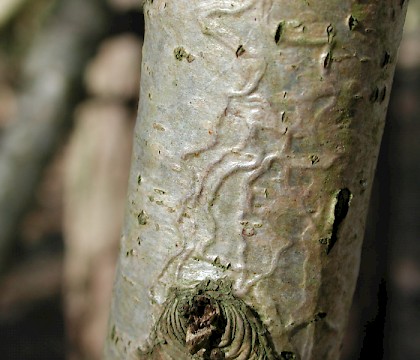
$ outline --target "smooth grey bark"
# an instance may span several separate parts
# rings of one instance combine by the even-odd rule
[[[146,27],[143,53],[140,106],[135,138],[126,217],[105,354],[105,359],[337,359],[357,276],[367,208],[406,8],[405,1],[356,1],[220,0],[167,2],[155,0],[146,2],[144,9]]]

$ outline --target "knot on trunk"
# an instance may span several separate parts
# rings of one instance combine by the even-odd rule
[[[247,306],[244,301],[234,296],[231,291],[231,286],[221,281],[205,281],[190,289],[173,289],[165,304],[162,314],[155,327],[152,349],[148,352],[147,359],[164,359],[169,358],[182,360],[193,359],[219,360],[224,359],[257,359],[266,360],[283,359],[276,354],[270,340],[269,333],[254,310]]]

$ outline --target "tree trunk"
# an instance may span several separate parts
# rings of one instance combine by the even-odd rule
[[[405,2],[400,0],[293,1],[279,0],[179,0],[171,2],[146,1],[144,9],[146,22],[139,117],[136,129],[126,217],[105,355],[105,359],[337,359],[357,276],[366,213],[406,8]]]

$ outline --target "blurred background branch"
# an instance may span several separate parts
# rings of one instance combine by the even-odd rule
[[[13,18],[19,10],[28,0],[2,0],[2,2],[0,6],[0,29],[6,24],[13,19]]]
[[[132,134],[139,89],[141,42],[143,23],[138,0],[34,0],[25,4],[1,30],[0,60],[0,266],[4,271],[0,278],[0,351],[2,359],[100,359],[108,314],[108,309],[125,199]]]
[[[4,267],[16,227],[29,204],[42,172],[43,167],[54,151],[64,133],[65,128],[69,127],[72,110],[75,104],[81,97],[81,78],[82,70],[96,44],[105,34],[110,17],[102,0],[73,0],[59,2],[47,25],[36,38],[28,54],[24,64],[22,89],[18,97],[16,119],[3,131],[0,146],[0,269]]]

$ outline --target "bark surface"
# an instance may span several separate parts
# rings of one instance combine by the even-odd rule
[[[126,218],[105,355],[105,359],[337,359],[357,276],[368,201],[381,138],[406,7],[405,1],[331,0],[322,1],[248,0],[166,1],[146,1],[144,9],[146,28],[143,53],[140,108],[136,131]]]

